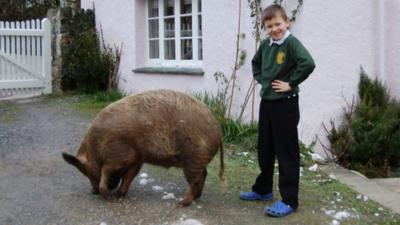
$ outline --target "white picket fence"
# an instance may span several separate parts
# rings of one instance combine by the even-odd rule
[[[47,19],[37,20],[6,22],[0,21],[0,99],[15,96],[30,96],[51,93],[51,30],[51,22]]]

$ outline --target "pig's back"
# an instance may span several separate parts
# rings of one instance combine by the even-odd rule
[[[188,151],[206,151],[199,154],[208,154],[207,151],[213,151],[218,148],[221,141],[221,131],[219,125],[213,116],[211,111],[202,103],[196,99],[188,95],[178,92],[167,90],[154,90],[128,96],[110,105],[100,112],[93,122],[92,129],[96,133],[103,142],[112,142],[117,140],[126,141],[136,149],[140,151],[144,158],[149,158],[150,160],[161,160],[173,156],[177,156],[188,153]],[[200,145],[208,146],[205,148],[188,149],[192,146],[198,146]]]

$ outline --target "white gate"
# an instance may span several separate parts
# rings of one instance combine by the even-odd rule
[[[51,93],[51,25],[48,19],[34,20],[18,22],[6,22],[0,21],[0,99],[3,98],[23,96],[30,96]]]

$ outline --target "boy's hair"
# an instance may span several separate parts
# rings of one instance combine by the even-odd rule
[[[275,17],[280,16],[286,21],[287,19],[288,21],[288,17],[283,7],[277,4],[272,4],[263,10],[262,14],[262,18],[263,24],[266,20],[270,20]]]

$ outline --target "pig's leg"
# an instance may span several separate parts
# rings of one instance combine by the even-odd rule
[[[198,181],[195,186],[194,198],[195,200],[199,198],[200,198],[201,195],[204,187],[205,182],[207,175],[207,170],[205,167],[204,169],[199,180]]]
[[[109,193],[108,185],[111,175],[116,172],[122,168],[115,168],[115,166],[107,165],[107,164],[103,166],[101,170],[101,175],[99,189],[101,195],[105,198],[107,198]]]
[[[137,163],[129,168],[122,178],[122,182],[117,192],[117,196],[120,197],[121,197],[125,196],[127,192],[132,181],[140,170],[142,166],[142,163]]]
[[[201,178],[202,174],[202,169],[190,167],[184,167],[183,170],[185,177],[189,185],[189,187],[187,191],[183,200],[178,203],[183,207],[190,205],[194,198],[194,197],[196,190],[196,185]]]
[[[91,193],[97,195],[100,193],[99,190],[98,183],[93,182],[95,181],[90,180],[90,181],[92,185],[92,189]]]

